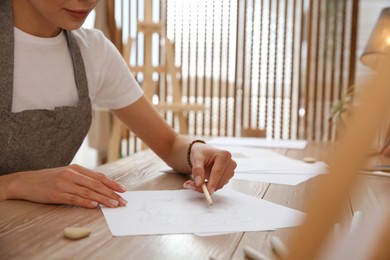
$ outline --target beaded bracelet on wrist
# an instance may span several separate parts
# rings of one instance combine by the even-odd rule
[[[191,169],[192,169],[193,165],[192,165],[190,157],[191,153],[191,151],[193,144],[197,143],[201,143],[206,144],[206,142],[200,139],[195,139],[197,140],[193,140],[189,145],[187,149],[187,162]]]

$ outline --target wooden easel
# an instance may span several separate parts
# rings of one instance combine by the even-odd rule
[[[142,67],[136,66],[130,66],[129,60],[126,60],[131,71],[135,73],[142,72],[144,77],[142,87],[146,96],[151,100],[152,100],[155,88],[155,84],[152,77],[153,73],[163,73],[170,76],[171,85],[171,89],[173,97],[173,103],[166,103],[162,102],[156,105],[157,110],[171,111],[178,118],[180,130],[178,131],[182,134],[188,134],[188,126],[185,112],[190,111],[203,111],[206,107],[202,104],[183,104],[181,100],[182,98],[182,93],[180,83],[176,74],[180,73],[180,69],[175,66],[174,44],[168,39],[165,33],[165,22],[163,21],[155,23],[152,19],[152,0],[145,0],[145,18],[143,21],[139,21],[137,25],[137,31],[144,34],[144,64]],[[161,64],[158,66],[152,66],[152,37],[153,33],[158,33],[163,40],[163,52],[165,52],[165,64]]]
[[[130,56],[132,45],[132,39],[129,37],[126,43],[121,48],[123,57],[132,73],[143,73],[143,78],[142,87],[147,98],[152,101],[155,89],[155,83],[152,76],[154,72],[165,74],[170,76],[171,90],[173,97],[173,103],[160,102],[154,106],[159,110],[166,111],[170,111],[177,117],[179,124],[179,132],[182,134],[188,134],[188,124],[186,114],[189,111],[204,111],[206,107],[202,104],[188,104],[182,103],[182,93],[180,83],[177,76],[182,70],[175,66],[174,44],[169,40],[165,34],[165,22],[153,22],[152,17],[152,0],[145,0],[145,19],[137,23],[137,32],[144,34],[144,66],[130,66]],[[109,143],[107,161],[113,161],[119,158],[122,137],[129,137],[126,129],[118,119],[114,117],[111,135]],[[152,66],[152,37],[153,33],[158,33],[163,40],[164,44],[162,50],[165,54],[165,63],[158,66]],[[145,147],[143,143],[142,147]]]

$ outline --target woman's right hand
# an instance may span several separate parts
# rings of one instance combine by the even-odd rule
[[[112,208],[119,206],[125,206],[128,202],[115,192],[121,193],[126,191],[125,187],[103,174],[86,168],[79,165],[70,165],[70,166],[26,172],[21,172],[5,175],[0,177],[0,200],[13,199],[20,199],[34,202],[52,204],[66,204],[79,206],[87,208],[94,208],[99,204]]]

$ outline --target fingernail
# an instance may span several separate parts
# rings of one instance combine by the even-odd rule
[[[201,177],[200,176],[196,176],[195,178],[195,182],[197,186],[200,186],[201,184]]]
[[[127,187],[121,184],[120,185],[121,189],[125,191],[127,190]]]
[[[99,204],[95,201],[91,201],[90,204],[91,206],[95,207]]]
[[[119,205],[119,202],[115,200],[111,199],[110,198],[109,202],[112,206],[116,206],[115,207]]]
[[[187,189],[195,190],[195,187],[191,185],[185,183],[184,182],[183,187]]]
[[[127,205],[128,201],[122,198],[118,201],[123,205]]]
[[[215,192],[215,188],[211,188],[210,191],[210,195],[211,195]]]

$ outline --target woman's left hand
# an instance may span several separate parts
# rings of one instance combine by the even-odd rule
[[[231,153],[225,150],[221,150],[201,143],[193,143],[191,151],[190,158],[192,165],[192,175],[193,179],[185,182],[183,186],[189,189],[195,190],[203,193],[202,186],[206,179],[208,180],[207,185],[208,190],[212,195],[216,190],[220,189],[227,184],[234,174],[234,170],[238,164],[232,159]]]

